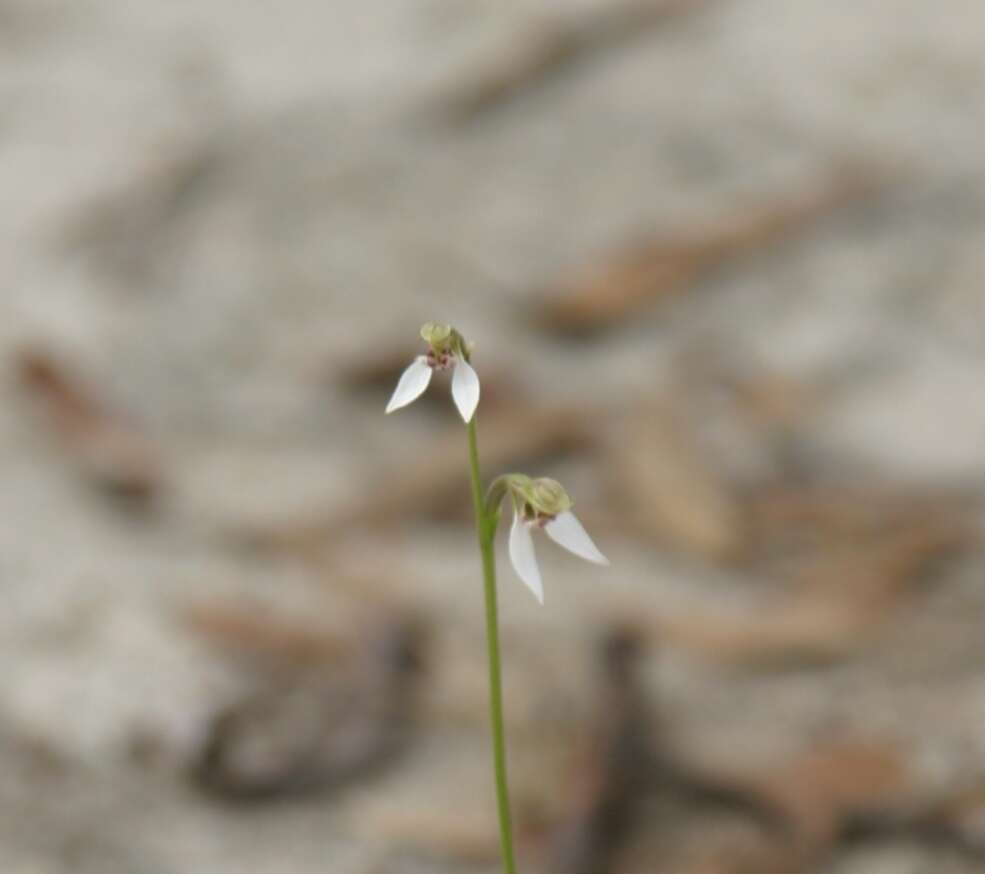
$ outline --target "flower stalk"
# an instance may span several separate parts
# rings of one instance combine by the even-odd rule
[[[494,543],[503,503],[508,496],[514,511],[508,546],[514,572],[543,605],[544,591],[531,533],[539,530],[551,540],[582,559],[600,565],[609,564],[572,511],[573,502],[561,484],[547,477],[532,478],[522,473],[509,473],[495,479],[484,497],[479,462],[475,413],[480,397],[480,381],[471,364],[472,346],[450,325],[426,323],[419,333],[428,346],[427,353],[416,357],[403,372],[385,410],[387,414],[413,403],[428,387],[434,372],[452,369],[451,395],[467,429],[469,464],[477,536],[483,574],[488,655],[490,718],[502,861],[505,874],[516,873],[508,784],[503,707],[496,571]]]
[[[479,463],[475,416],[467,424],[471,484],[484,583],[489,679],[490,716],[493,745],[493,761],[496,787],[502,861],[505,874],[516,874],[508,782],[503,711],[496,575],[494,545],[495,534],[499,519],[499,502],[484,502]]]

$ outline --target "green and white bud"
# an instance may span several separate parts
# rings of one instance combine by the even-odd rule
[[[563,486],[556,480],[545,477],[534,479],[530,490],[529,503],[538,513],[552,517],[569,510],[573,507],[573,503]]]
[[[508,491],[511,495],[515,506],[528,517],[552,517],[569,510],[573,507],[573,503],[563,486],[557,481],[549,477],[532,478],[523,474],[509,474],[497,480],[498,488],[490,490],[490,497],[495,497],[501,500]]]
[[[531,531],[542,530],[550,539],[570,552],[590,562],[605,565],[608,561],[591,539],[572,510],[573,502],[563,486],[556,480],[546,477],[532,478],[523,474],[507,474],[493,481],[486,498],[486,513],[498,514],[500,504],[508,493],[513,503],[514,517],[509,539],[509,553],[511,562],[518,576],[530,588],[542,604],[544,595],[540,572],[533,546]]]
[[[452,342],[457,332],[449,325],[432,322],[427,322],[421,327],[420,334],[423,340],[437,353],[449,351],[455,351],[452,347]]]
[[[470,362],[471,346],[467,344],[461,334],[450,325],[428,322],[421,327],[420,335],[428,344],[427,354],[416,357],[402,374],[397,386],[386,407],[387,414],[408,405],[418,398],[428,388],[433,372],[453,369],[451,386],[453,399],[463,419],[467,423],[471,421],[479,401],[480,389],[479,379]]]

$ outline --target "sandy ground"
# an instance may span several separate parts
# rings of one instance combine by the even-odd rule
[[[476,341],[476,365],[505,370],[541,402],[579,406],[603,434],[655,397],[674,397],[728,476],[746,482],[773,472],[776,459],[736,434],[694,363],[780,374],[797,384],[827,386],[818,411],[797,434],[796,457],[807,470],[973,494],[985,489],[985,247],[985,9],[979,0],[717,0],[604,51],[471,121],[447,118],[448,99],[546,23],[592,13],[592,4],[404,2],[297,1],[278,8],[230,3],[121,3],[110,0],[0,0],[0,315],[2,508],[0,646],[0,869],[13,874],[434,871],[456,864],[404,849],[383,824],[408,808],[484,826],[492,812],[481,720],[481,617],[469,529],[410,517],[384,536],[356,531],[314,566],[291,555],[257,555],[224,535],[349,503],[412,467],[453,418],[449,408],[382,419],[383,394],[346,392],[335,376],[349,366],[411,347],[421,321],[451,321]],[[216,600],[336,629],[363,604],[362,577],[432,617],[441,689],[431,692],[431,725],[402,766],[337,798],[241,811],[202,798],[183,776],[215,710],[251,686],[252,673],[188,627],[188,607]],[[648,672],[678,743],[714,761],[772,762],[832,728],[902,744],[923,784],[938,787],[985,772],[982,557],[974,551],[947,565],[859,656],[821,670],[743,671],[673,649]],[[642,235],[698,227],[814,185],[848,162],[891,179],[883,193],[699,281],[684,294],[589,343],[560,342],[537,331],[525,316],[557,276]],[[550,606],[542,612],[503,570],[508,689],[519,703],[561,684],[578,707],[591,678],[588,640],[611,609],[755,611],[778,594],[752,574],[669,553],[599,519],[599,539],[613,561],[605,576],[542,549]],[[16,374],[25,349],[45,349],[141,424],[161,453],[162,497],[149,516],[122,509],[95,492]],[[893,843],[837,853],[817,870],[847,874],[974,871],[974,862]],[[595,457],[553,467],[591,507],[608,463]],[[540,747],[522,733],[528,711],[515,704],[516,757],[536,761]],[[551,793],[522,773],[519,791]]]

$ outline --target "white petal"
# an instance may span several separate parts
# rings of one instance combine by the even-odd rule
[[[509,555],[515,571],[519,577],[532,591],[540,603],[544,604],[544,596],[542,582],[530,531],[527,525],[515,514],[509,538]]]
[[[570,510],[559,514],[544,526],[545,531],[550,538],[560,545],[574,554],[588,561],[603,565],[608,565],[609,561],[597,548],[575,515]]]
[[[419,397],[426,389],[431,379],[432,370],[424,356],[418,356],[404,371],[384,412],[389,413],[409,404]]]
[[[472,419],[479,401],[480,391],[479,379],[475,371],[468,362],[459,357],[454,367],[451,386],[453,398],[463,420],[467,423]]]

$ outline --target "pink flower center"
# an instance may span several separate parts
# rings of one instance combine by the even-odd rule
[[[535,511],[530,505],[526,505],[523,509],[522,516],[524,523],[532,527],[537,527],[543,529],[547,524],[555,519],[555,515]]]
[[[427,363],[433,370],[445,370],[454,362],[454,355],[450,352],[437,352],[432,348],[427,352],[426,359]]]

